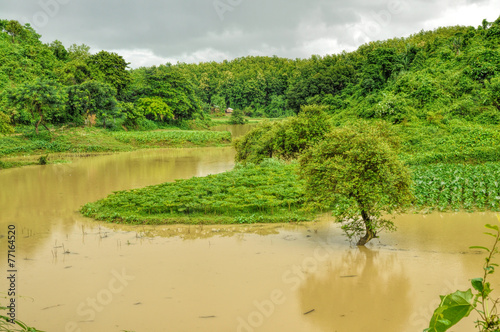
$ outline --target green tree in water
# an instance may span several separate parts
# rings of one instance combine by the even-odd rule
[[[306,179],[306,192],[312,205],[332,210],[339,221],[343,222],[342,228],[350,238],[359,237],[358,246],[363,246],[377,236],[378,232],[384,229],[392,230],[395,228],[392,221],[381,218],[382,214],[387,214],[398,212],[412,200],[411,187],[412,183],[408,169],[398,158],[394,148],[398,146],[396,140],[390,136],[388,126],[371,126],[366,123],[362,123],[352,127],[348,127],[334,130],[327,135],[325,139],[306,151],[300,158],[300,167],[301,175]]]

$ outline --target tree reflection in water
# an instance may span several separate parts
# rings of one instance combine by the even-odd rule
[[[412,311],[409,296],[410,282],[396,253],[373,250],[362,247],[354,249],[350,249],[337,258],[333,258],[324,270],[308,276],[298,291],[300,305],[303,313],[315,310],[306,316],[311,323],[326,331],[404,331]]]

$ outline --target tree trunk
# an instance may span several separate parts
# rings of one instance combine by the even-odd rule
[[[35,126],[36,132],[37,136],[39,133],[39,132],[38,128],[43,119],[43,113],[42,113],[40,105],[37,104],[36,107],[38,112],[40,116],[40,118],[38,122],[37,122]]]
[[[365,235],[361,238],[359,240],[357,244],[357,246],[364,246],[372,239],[376,237],[376,235],[374,231],[373,230],[370,218],[366,211],[362,210],[361,213],[364,222],[366,227],[366,231]]]
[[[36,132],[37,136],[39,134],[39,130],[38,129],[40,124],[44,126],[48,132],[50,137],[50,130],[43,120],[43,112],[40,106],[38,104],[37,106],[40,117],[39,121],[36,124]]]

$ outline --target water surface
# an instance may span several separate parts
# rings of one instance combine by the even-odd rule
[[[438,301],[438,295],[469,287],[469,279],[481,276],[484,255],[467,248],[472,245],[489,245],[490,238],[482,234],[484,223],[497,223],[494,213],[411,215],[398,216],[395,222],[400,229],[395,233],[384,234],[365,249],[352,248],[344,239],[338,226],[326,215],[316,222],[294,225],[174,226],[130,226],[106,224],[82,217],[77,211],[84,203],[105,197],[113,191],[137,188],[182,178],[218,173],[233,168],[234,151],[230,148],[202,148],[198,149],[170,149],[142,151],[74,160],[71,164],[36,166],[0,171],[0,234],[6,236],[8,224],[15,224],[18,231],[16,259],[18,266],[19,318],[45,331],[185,331],[396,331],[422,331]],[[474,318],[453,329],[458,332],[472,331]],[[0,251],[1,268],[6,272],[6,249]],[[2,278],[0,292],[6,292],[6,279]],[[7,248],[6,238],[1,237],[0,246]],[[498,289],[499,283],[496,277],[493,287]]]

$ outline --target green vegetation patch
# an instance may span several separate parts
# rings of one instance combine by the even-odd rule
[[[436,208],[442,211],[453,210],[457,211],[463,209],[471,211],[480,210],[485,210],[500,211],[500,163],[486,163],[477,165],[447,164],[441,164],[421,166],[414,167],[413,175],[415,186],[415,195],[416,197],[415,206],[417,210],[427,209],[431,210]]]
[[[259,165],[249,164],[245,166],[238,166],[232,171],[200,178],[199,177],[128,191],[117,192],[100,201],[93,203],[89,203],[82,207],[81,212],[86,216],[105,221],[139,224],[216,223],[221,224],[244,223],[267,223],[311,220],[313,216],[298,209],[305,203],[304,183],[296,173],[296,164],[285,164],[272,160],[267,160]]]
[[[175,131],[162,131],[140,132],[116,132],[111,135],[117,140],[124,143],[134,143],[139,146],[145,144],[166,145],[173,146],[182,145],[188,143],[195,145],[223,144],[227,144],[231,142],[231,134],[228,132],[206,131],[184,131],[179,130]]]
[[[500,132],[497,126],[489,125],[481,125],[459,121],[455,121],[446,125],[428,125],[417,122],[404,126],[395,126],[393,127],[400,137],[402,142],[401,157],[408,165],[420,165],[438,163],[473,163],[496,162],[500,161]]]
[[[100,201],[89,203],[82,207],[81,211],[85,216],[110,222],[140,224],[200,224],[268,223],[312,220],[314,211],[306,212],[302,209],[306,202],[304,181],[297,176],[297,164],[286,164],[273,160],[267,160],[259,165],[249,164],[245,166],[237,166],[234,170],[219,174],[189,179],[134,190],[117,192]],[[412,167],[413,189],[415,196],[414,209],[420,211],[483,210],[500,211],[500,163],[487,163],[478,165],[440,164]]]
[[[18,155],[46,153],[91,153],[114,152],[130,151],[143,148],[168,147],[214,146],[229,144],[231,140],[231,134],[227,132],[205,131],[163,130],[145,132],[141,131],[123,132],[114,132],[99,128],[73,128],[65,130],[60,129],[50,132],[42,131],[36,136],[31,130],[15,135],[0,137],[0,156]]]

